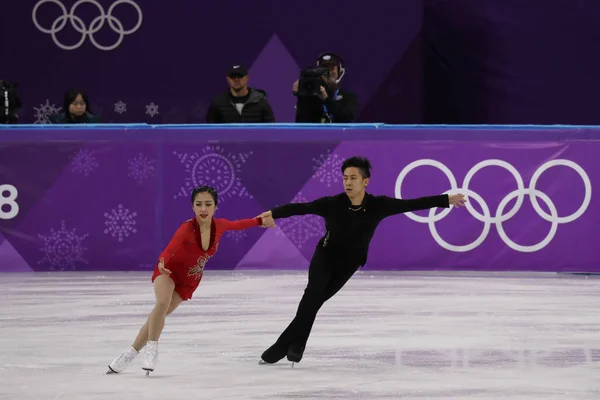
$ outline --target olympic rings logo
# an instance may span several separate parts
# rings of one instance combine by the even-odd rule
[[[534,252],[540,250],[549,244],[556,234],[559,224],[568,223],[578,219],[587,209],[591,200],[592,189],[590,180],[586,172],[577,164],[569,160],[559,159],[546,162],[537,169],[530,180],[529,187],[525,188],[523,179],[514,166],[502,160],[492,159],[479,162],[468,171],[460,188],[458,187],[456,179],[448,167],[437,161],[429,159],[422,159],[411,163],[404,168],[398,176],[395,185],[395,198],[401,198],[401,186],[408,173],[419,166],[432,166],[442,171],[448,178],[451,189],[444,193],[453,194],[462,193],[478,203],[481,207],[483,214],[474,209],[470,201],[466,203],[466,208],[473,217],[484,223],[483,231],[477,239],[468,245],[453,245],[443,240],[437,231],[435,223],[443,219],[451,212],[452,208],[448,208],[436,215],[436,208],[429,209],[429,216],[423,217],[410,212],[405,214],[408,218],[420,223],[427,223],[434,240],[442,247],[453,252],[465,252],[470,251],[481,245],[488,235],[492,224],[496,226],[499,235],[505,244],[514,250],[522,252]],[[576,171],[582,179],[585,189],[584,199],[580,207],[571,215],[559,217],[556,207],[548,195],[536,189],[536,185],[542,173],[554,166],[563,166],[568,167]],[[552,224],[547,236],[539,243],[528,246],[521,245],[516,243],[508,237],[503,228],[502,223],[512,218],[519,211],[527,194],[534,208],[540,217]],[[517,189],[506,195],[499,204],[494,216],[491,215],[488,205],[480,195],[469,188],[470,181],[479,170],[490,166],[497,166],[508,170],[516,180]],[[507,204],[516,197],[516,202],[510,211],[504,213]],[[546,213],[539,205],[538,198],[544,202],[551,213]]]
[[[125,35],[129,35],[137,31],[141,26],[143,19],[143,14],[138,4],[132,0],[118,0],[112,4],[106,13],[101,5],[95,0],[78,0],[71,8],[69,13],[60,0],[40,0],[34,7],[32,13],[33,24],[42,32],[51,35],[56,45],[62,49],[67,50],[73,50],[82,46],[88,36],[93,45],[100,50],[108,51],[116,49],[122,42]],[[112,13],[116,7],[121,4],[128,4],[135,8],[138,14],[138,23],[131,29],[125,30],[123,25]],[[59,6],[63,14],[54,21],[49,29],[42,27],[37,20],[37,13],[39,8],[46,3],[53,3]],[[82,19],[74,14],[76,10],[81,4],[89,3],[94,5],[98,8],[100,15],[93,19],[89,27],[86,27]],[[113,44],[109,46],[100,45],[95,39],[93,35],[103,28],[106,21],[112,30],[119,35],[117,41]],[[66,45],[60,42],[56,35],[65,28],[68,20],[74,29],[82,35],[80,39],[75,45]]]

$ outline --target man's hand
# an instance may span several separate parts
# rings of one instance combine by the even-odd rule
[[[269,211],[266,211],[262,213],[258,216],[256,217],[259,218],[266,218],[271,217],[272,219],[272,213],[269,209]]]
[[[274,228],[276,225],[274,219],[271,217],[261,217],[262,225],[260,225],[264,228]]]
[[[450,206],[453,206],[457,208],[460,207],[464,207],[467,201],[464,195],[462,194],[455,194],[453,195],[449,195],[449,202]]]
[[[293,84],[293,85],[292,89],[293,93],[298,93],[299,84],[299,80],[296,80]]]
[[[261,218],[262,222],[262,227],[267,228],[271,228],[276,226],[273,218],[272,215],[271,211],[266,211],[257,216],[257,218]]]
[[[320,96],[323,101],[327,99],[328,95],[326,89],[322,86],[320,86]]]

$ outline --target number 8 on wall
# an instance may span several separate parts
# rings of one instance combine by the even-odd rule
[[[19,207],[16,201],[18,194],[16,187],[6,184],[2,184],[4,185],[0,185],[0,219],[4,219],[7,220],[15,218],[19,212]]]

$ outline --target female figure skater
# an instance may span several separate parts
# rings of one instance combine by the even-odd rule
[[[352,157],[344,161],[342,169],[345,193],[334,196],[320,198],[310,203],[295,203],[279,206],[260,215],[261,218],[285,218],[297,215],[315,214],[325,218],[327,232],[318,244],[310,264],[308,275],[308,283],[297,310],[296,316],[274,344],[263,353],[261,363],[275,363],[285,357],[292,362],[299,362],[302,358],[316,315],[323,304],[340,290],[360,266],[365,265],[370,242],[378,225],[384,218],[401,213],[438,207],[464,206],[465,197],[461,194],[432,196],[408,200],[372,195],[365,192],[369,182],[371,165],[368,159],[360,157]]]
[[[218,201],[217,192],[212,187],[202,186],[194,189],[191,196],[195,218],[184,222],[178,229],[161,255],[152,276],[156,300],[156,304],[132,345],[109,364],[108,374],[122,372],[135,358],[145,345],[146,351],[142,369],[147,371],[147,375],[155,369],[158,353],[158,341],[164,326],[166,316],[173,312],[182,302],[191,299],[202,278],[204,268],[208,260],[216,253],[221,236],[228,230],[242,230],[257,226],[274,227],[274,221],[271,217],[248,219],[235,221],[213,218]]]

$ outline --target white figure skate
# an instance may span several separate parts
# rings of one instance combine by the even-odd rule
[[[146,371],[147,376],[154,371],[158,356],[158,342],[154,341],[149,341],[146,346],[145,359],[143,364],[142,369]]]
[[[107,374],[119,373],[125,370],[129,365],[137,356],[139,353],[132,347],[130,347],[124,351],[116,358],[109,364]]]

